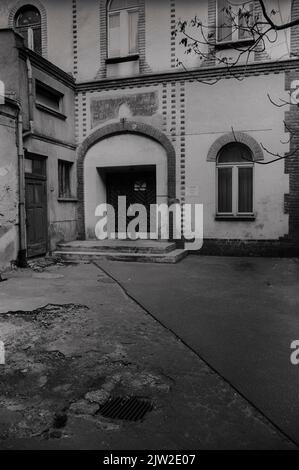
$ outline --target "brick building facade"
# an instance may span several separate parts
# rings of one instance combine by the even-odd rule
[[[224,67],[219,66],[218,57],[235,54],[233,43],[239,40],[232,36],[229,41],[219,41],[219,5],[216,0],[118,0],[108,2],[104,0],[36,0],[29,2],[40,14],[40,55],[19,45],[19,53],[30,57],[38,69],[49,67],[60,82],[67,74],[73,95],[74,117],[67,116],[67,125],[73,125],[74,138],[60,138],[76,156],[77,170],[68,174],[73,188],[68,198],[59,198],[59,177],[48,162],[49,182],[47,188],[48,200],[52,198],[53,220],[61,218],[61,211],[71,211],[63,220],[69,220],[72,226],[60,224],[60,230],[53,231],[53,223],[48,219],[49,227],[47,251],[54,249],[57,242],[78,238],[93,239],[96,221],[95,208],[116,195],[119,182],[130,181],[127,191],[140,192],[149,189],[153,201],[165,203],[178,199],[182,203],[199,203],[204,205],[204,245],[200,253],[282,255],[298,253],[299,218],[299,162],[296,151],[299,144],[298,104],[290,104],[291,85],[299,78],[299,27],[279,32],[275,40],[254,49],[248,62],[240,60],[234,68],[234,76]],[[209,40],[204,46],[204,59],[195,54],[186,55],[175,32],[179,19],[192,19],[196,14],[207,29]],[[8,0],[0,11],[1,27],[17,29],[16,18],[20,11],[26,13],[27,2]],[[280,17],[285,21],[299,16],[299,0],[280,2]],[[241,150],[250,156],[250,162],[230,161],[229,156]],[[54,161],[65,161],[60,148],[56,148]],[[261,14],[259,1],[250,2],[256,14]],[[277,155],[285,156],[291,153],[290,157],[268,164]],[[268,0],[272,10],[278,7],[278,0]],[[44,128],[52,127],[47,120],[42,120]],[[275,106],[272,102],[285,102],[284,106]],[[51,113],[54,120],[60,118]],[[72,225],[76,218],[76,230]]]

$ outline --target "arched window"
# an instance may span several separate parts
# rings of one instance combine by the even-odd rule
[[[253,160],[251,151],[246,145],[236,142],[225,145],[219,152],[217,159],[217,214],[222,215],[231,215],[235,216],[242,215],[248,215],[253,213]]]
[[[108,4],[107,12],[108,18],[107,17],[108,25],[108,54],[109,58],[124,57],[137,54],[138,52],[138,22],[139,14],[138,10],[139,4],[139,0],[111,0]]]
[[[40,54],[42,53],[41,25],[41,15],[39,11],[35,6],[28,5],[21,8],[16,14],[14,22],[15,28],[19,33],[23,35],[25,42],[26,46],[31,49]]]

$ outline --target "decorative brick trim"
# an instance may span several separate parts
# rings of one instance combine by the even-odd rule
[[[186,190],[186,133],[185,114],[186,110],[185,103],[185,81],[181,81],[179,89],[179,99],[180,121],[180,166],[181,188],[181,200],[183,204],[185,202]]]
[[[100,68],[97,74],[96,78],[106,78],[107,74],[107,67],[106,60],[108,56],[107,37],[108,32],[107,17],[107,5],[109,2],[109,0],[100,0],[99,5],[99,15],[100,19],[99,23],[100,31]],[[150,68],[146,62],[146,40],[145,33],[146,35],[145,14],[145,0],[137,0],[139,4],[138,38],[139,58],[139,69],[141,74],[150,72]]]
[[[81,109],[82,117],[82,129],[83,137],[84,139],[87,135],[87,100],[86,93],[82,93],[82,105]]]
[[[289,148],[286,149],[286,153],[290,152],[291,157],[285,158],[285,173],[289,175],[289,194],[285,195],[285,202],[284,206],[285,210],[289,215],[289,225],[288,238],[294,241],[299,239],[299,161],[298,154],[296,151],[299,147],[299,109],[298,105],[291,105],[285,109],[287,109],[285,115],[285,122],[288,130],[290,130],[292,134],[292,138],[290,140]],[[299,69],[285,74],[286,81],[285,88],[289,93],[292,81],[298,79]],[[295,2],[297,6],[299,2]],[[298,15],[299,13],[299,7],[298,9]]]
[[[112,89],[116,89],[120,87],[132,87],[156,85],[160,83],[184,80],[214,80],[220,78],[234,79],[225,66],[219,66],[217,67],[199,67],[198,69],[185,71],[174,69],[168,72],[160,72],[128,77],[117,77],[91,80],[87,82],[77,83],[77,91],[96,91]],[[259,62],[249,63],[246,65],[236,65],[234,68],[234,77],[268,75],[274,73],[286,72],[299,67],[299,59],[287,59],[289,60]]]
[[[224,145],[231,143],[238,142],[244,144],[249,147],[252,153],[253,161],[257,161],[264,160],[264,156],[263,151],[261,147],[255,139],[249,135],[242,132],[233,132],[235,133],[230,133],[223,135],[216,140],[210,148],[207,157],[207,161],[214,162],[216,161],[219,152]]]
[[[299,56],[299,25],[291,28],[291,56]],[[293,20],[299,18],[299,1],[297,0],[293,0],[292,3],[291,19]]]
[[[163,83],[162,88],[162,106],[163,124],[163,130],[166,135],[167,131],[167,83]]]
[[[176,36],[174,33],[176,29],[176,0],[170,0],[170,27],[171,37],[170,41],[171,51],[171,68],[175,68],[176,66]]]
[[[79,140],[79,98],[78,94],[75,94],[75,137],[77,143]]]
[[[167,156],[168,178],[168,197],[170,201],[175,199],[176,195],[176,155],[172,144],[166,136],[166,135],[157,129],[147,124],[124,120],[119,123],[110,124],[98,129],[85,139],[78,149],[77,156],[78,194],[78,232],[81,239],[85,239],[85,225],[84,202],[84,162],[87,151],[96,143],[111,136],[126,133],[142,135],[152,139],[161,144],[165,149]]]
[[[75,77],[77,76],[78,72],[78,29],[77,8],[77,0],[72,0],[72,22],[73,42],[73,73]]]
[[[40,11],[41,17],[41,29],[42,49],[42,53],[43,57],[47,58],[48,54],[48,44],[47,21],[47,13],[45,8],[42,3],[38,0],[19,0],[9,12],[8,23],[9,27],[13,29],[14,27],[14,22],[15,16],[19,9],[27,5],[31,5],[35,7]]]

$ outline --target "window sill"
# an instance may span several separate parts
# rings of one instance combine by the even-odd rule
[[[39,108],[39,110],[52,115],[58,118],[58,119],[65,120],[67,119],[67,116],[62,113],[50,108],[39,103],[36,103],[35,105],[38,110]]]
[[[106,59],[106,64],[112,64],[126,62],[135,61],[139,60],[139,54],[134,54],[130,55],[121,57],[111,57]]]
[[[215,44],[215,48],[221,50],[221,49],[236,48],[245,47],[254,44],[254,39],[250,38],[249,39],[245,39],[233,41],[229,41],[217,42]]]
[[[217,214],[215,217],[215,220],[218,221],[234,221],[238,222],[243,221],[255,221],[256,217],[254,214],[250,215],[251,214],[245,215],[221,215]]]
[[[65,197],[60,197],[56,200],[58,200],[58,202],[69,203],[74,203],[78,202],[78,199],[77,198],[67,197],[63,198]]]

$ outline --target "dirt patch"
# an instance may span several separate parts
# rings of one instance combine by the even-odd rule
[[[0,314],[1,340],[5,343],[6,355],[6,365],[0,369],[0,439],[31,437],[39,437],[43,439],[57,439],[63,437],[67,427],[69,416],[77,416],[98,421],[103,420],[97,413],[101,404],[114,394],[128,396],[135,394],[149,395],[154,399],[162,393],[168,393],[172,383],[163,376],[140,370],[139,366],[129,361],[125,346],[105,335],[99,322],[94,323],[98,314],[90,311],[85,305],[72,304],[60,305],[50,304],[32,311],[17,311]]]

